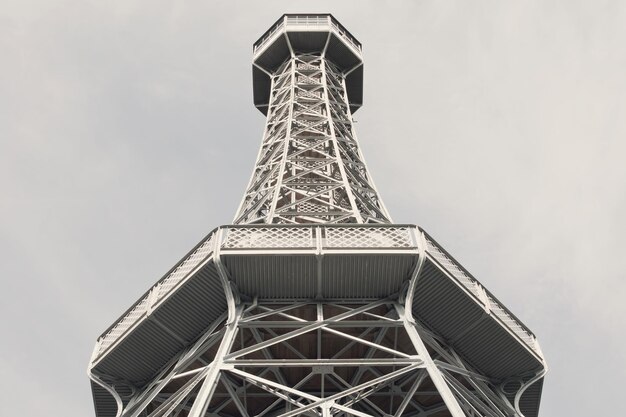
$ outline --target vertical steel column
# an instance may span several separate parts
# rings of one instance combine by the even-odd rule
[[[238,331],[238,325],[243,312],[243,305],[238,305],[235,311],[234,320],[227,324],[224,336],[213,361],[210,365],[204,381],[192,406],[188,416],[191,417],[203,417],[206,411],[216,386],[218,382],[223,363],[223,358],[230,350],[233,344],[236,335]]]
[[[395,303],[395,307],[399,317],[403,320],[404,326],[418,354],[423,360],[426,368],[430,377],[446,405],[453,417],[465,417],[465,414],[436,365],[433,361],[427,349],[413,324],[408,321],[404,308],[399,303]]]
[[[286,163],[289,152],[289,148],[291,135],[291,131],[293,126],[293,114],[295,102],[296,65],[295,57],[292,51],[292,55],[289,60],[290,72],[290,80],[289,107],[286,125],[287,124],[281,160],[278,174],[269,210],[265,219],[265,223],[273,223],[277,203],[280,196],[280,192],[283,185],[283,180],[285,176]]]
[[[338,143],[337,135],[335,131],[334,121],[330,106],[330,89],[328,83],[327,64],[326,59],[322,56],[320,64],[322,75],[322,80],[324,99],[324,104],[329,126],[331,142],[339,171],[342,178],[345,182],[345,191],[353,211],[353,215],[357,223],[363,223],[363,217],[358,208],[353,192],[352,188],[348,183],[348,178]],[[346,111],[349,111],[349,106],[346,100]]]

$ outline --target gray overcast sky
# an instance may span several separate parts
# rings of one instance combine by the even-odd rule
[[[626,128],[626,3],[622,1],[425,1],[327,2],[273,1],[253,2],[177,1],[3,0],[0,4],[0,274],[2,293],[0,304],[0,416],[93,416],[86,366],[97,336],[213,227],[230,222],[248,180],[261,139],[263,117],[252,106],[250,59],[252,43],[284,12],[332,12],[365,46],[365,105],[355,116],[360,140],[372,174],[395,221],[421,224],[538,335],[550,367],[542,402],[543,416],[615,415],[626,378],[625,296]]]

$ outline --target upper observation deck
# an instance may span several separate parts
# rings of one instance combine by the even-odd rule
[[[355,112],[362,105],[363,93],[363,80],[362,47],[360,42],[353,36],[330,14],[285,14],[253,44],[253,80],[254,104],[263,114],[267,113],[271,88],[272,76],[282,63],[296,53],[319,53],[334,64],[341,71],[345,78],[346,88],[351,112]]]

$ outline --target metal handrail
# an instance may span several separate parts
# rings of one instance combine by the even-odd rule
[[[358,52],[362,51],[362,45],[354,36],[330,14],[285,14],[274,23],[253,45],[253,52],[255,52],[265,45],[274,34],[278,31],[289,26],[327,26],[356,49]]]
[[[253,45],[253,52],[255,52],[269,40],[273,35],[273,34],[284,26],[285,18],[281,17],[274,25],[270,27],[270,29],[263,34]]]
[[[179,261],[167,272],[157,281],[157,283],[150,288],[133,304],[123,313],[119,320],[115,322],[110,326],[100,335],[98,339],[101,339],[115,327],[126,316],[130,313],[143,301],[147,299],[153,289],[157,287],[171,275],[175,270],[179,268],[181,264],[196,252],[200,246],[201,246],[212,238],[214,234],[220,227],[214,229],[207,235],[195,246]]]
[[[355,47],[358,51],[362,51],[362,47],[361,43],[356,40],[338,21],[331,16],[331,26],[346,40]]]
[[[249,246],[250,249],[276,248],[293,249],[316,248],[318,231],[324,235],[326,229],[340,228],[355,229],[397,229],[402,228],[407,229],[416,227],[409,225],[370,224],[347,224],[325,225],[318,226],[313,224],[291,225],[265,224],[263,225],[229,225],[216,228],[203,239],[145,293],[117,320],[102,333],[98,339],[99,351],[96,355],[98,357],[126,333],[147,312],[150,307],[168,296],[176,284],[184,279],[187,274],[177,277],[177,282],[170,285],[167,291],[161,291],[161,287],[187,262],[193,258],[195,253],[204,245],[211,241],[216,233],[220,229],[226,230],[226,237],[224,241],[219,243],[223,249],[234,249],[228,247],[228,230],[237,230],[280,229],[285,230],[303,228],[307,228],[311,230],[309,242],[304,245],[287,247],[283,244],[275,246]],[[337,249],[351,246],[348,245],[341,246],[329,244],[327,239],[319,239],[324,249]],[[394,245],[385,245],[372,246],[371,249],[383,249]],[[198,264],[211,254],[207,253],[202,259],[195,259],[193,263]],[[407,240],[406,248],[413,246]],[[188,266],[189,272],[194,268]],[[363,247],[357,245],[351,247]]]
[[[459,276],[452,270],[439,262],[436,255],[431,251],[426,250],[433,255],[443,268],[447,270],[461,284],[478,298],[478,294],[482,291],[485,293],[487,300],[483,301],[494,315],[508,328],[519,337],[535,352],[541,355],[541,352],[537,349],[536,337],[532,331],[525,325],[488,290],[475,278],[425,231],[419,228],[425,234],[428,243],[432,245],[447,258],[447,261],[451,262],[465,276]],[[467,285],[466,279],[469,279],[476,288]]]
[[[219,229],[225,231],[223,240],[216,243],[224,250],[250,249],[255,250],[271,249],[298,250],[308,249],[313,250],[331,250],[357,248],[379,250],[415,250],[419,233],[424,233],[427,241],[435,250],[427,248],[427,252],[464,287],[489,309],[503,325],[514,333],[535,352],[541,356],[534,334],[490,292],[484,287],[459,263],[429,235],[422,229],[410,224],[305,224],[295,225],[264,224],[260,225],[229,225],[216,228],[203,239],[100,336],[94,358],[98,358],[129,331],[148,312],[150,308],[169,296],[177,285],[187,277],[199,265],[212,255],[213,239]],[[366,230],[379,230],[380,234],[367,233]],[[259,229],[264,229],[264,233],[255,235]],[[232,239],[241,239],[233,243]],[[293,240],[288,240],[291,233]]]

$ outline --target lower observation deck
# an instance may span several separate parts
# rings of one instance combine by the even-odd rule
[[[89,368],[90,372],[123,382],[130,387],[140,387],[152,378],[182,349],[193,341],[214,323],[226,319],[229,294],[233,293],[243,301],[285,302],[318,299],[351,302],[401,296],[409,288],[413,288],[412,309],[415,319],[439,335],[481,373],[497,382],[546,368],[543,357],[534,334],[524,325],[426,233],[415,225],[319,225],[286,226],[280,225],[245,226],[223,226],[215,229],[120,318],[98,338]],[[94,388],[97,415],[104,416],[107,412],[98,412],[98,406],[106,408],[109,400]],[[525,396],[538,394],[529,389]]]

